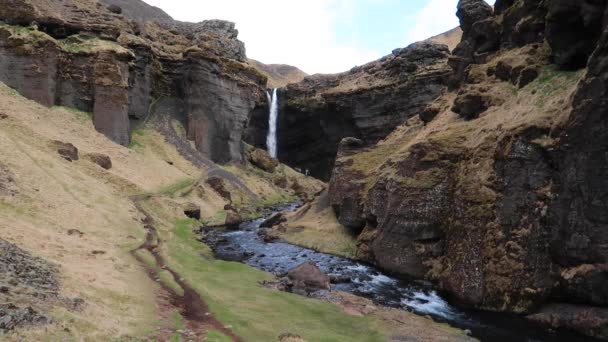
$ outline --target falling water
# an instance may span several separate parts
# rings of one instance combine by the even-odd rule
[[[270,105],[269,122],[269,128],[267,138],[267,146],[268,152],[272,158],[277,158],[277,147],[276,126],[278,114],[278,102],[277,89],[275,88],[272,93],[272,95],[267,91],[268,100]]]

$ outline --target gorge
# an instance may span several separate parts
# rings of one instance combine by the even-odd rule
[[[493,6],[482,0],[460,0],[454,10],[461,27],[393,51],[389,55],[341,73],[307,75],[295,67],[249,60],[235,23],[219,20],[190,23],[177,21],[160,9],[138,0],[0,0],[0,271],[0,339],[14,340],[305,341],[409,341],[530,340],[589,341],[608,340],[608,113],[608,7],[605,0],[497,0]],[[459,322],[461,313],[476,324]]]

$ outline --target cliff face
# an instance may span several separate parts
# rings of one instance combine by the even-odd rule
[[[290,165],[309,170],[311,174],[323,179],[329,179],[339,143],[342,138],[349,136],[360,138],[367,144],[373,144],[386,136],[397,126],[420,111],[444,91],[449,70],[446,63],[449,52],[446,46],[427,43],[417,43],[406,48],[395,50],[392,54],[374,62],[353,69],[345,73],[333,75],[316,75],[305,78],[302,82],[290,85],[280,90],[279,97],[280,114],[278,120],[278,158]],[[265,130],[259,129],[268,118],[267,112],[255,112],[251,119],[251,128],[248,132],[248,142],[261,147],[265,145]]]
[[[608,38],[603,32],[604,2],[584,3],[565,1],[497,1],[495,11],[482,0],[460,0],[458,10],[464,37],[448,61],[453,70],[450,82],[451,90],[373,147],[351,138],[342,140],[330,186],[330,199],[340,221],[358,235],[358,256],[392,271],[432,280],[464,303],[482,309],[523,313],[534,312],[545,303],[552,303],[530,318],[557,327],[566,326],[592,336],[606,338],[607,289],[608,191],[606,98],[607,94],[606,45]],[[574,43],[578,49],[565,48]]]
[[[57,105],[66,106],[93,113],[95,128],[123,146],[129,143],[130,131],[147,116],[154,101],[177,103],[176,112],[185,107],[187,112],[181,111],[188,126],[189,136],[200,150],[217,162],[242,161],[242,146],[241,137],[251,112],[262,97],[266,78],[247,65],[244,44],[237,39],[238,32],[232,23],[214,20],[195,24],[176,22],[163,12],[140,1],[125,3],[118,1],[105,1],[106,5],[88,0],[54,1],[24,1],[2,0],[0,4],[0,17],[4,22],[0,28],[0,80],[30,98],[48,106]]]

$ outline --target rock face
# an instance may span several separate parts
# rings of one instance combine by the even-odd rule
[[[429,279],[464,303],[476,308],[519,313],[533,313],[541,306],[540,314],[531,317],[554,327],[564,327],[605,339],[608,278],[608,200],[608,112],[608,83],[608,37],[594,22],[604,2],[580,2],[497,1],[495,14],[483,1],[461,0],[459,6],[464,38],[449,59],[453,70],[450,85],[452,89],[398,128],[377,145],[355,144],[348,138],[341,143],[330,184],[330,201],[340,221],[358,235],[357,255],[392,272]],[[576,41],[594,48],[563,51],[559,41]],[[586,20],[596,29],[563,31],[573,21],[582,24]],[[554,7],[571,10],[570,14],[553,15]],[[583,15],[591,7],[594,14]],[[562,30],[551,29],[553,25],[561,26]],[[587,70],[570,71],[578,66]]]
[[[390,55],[379,60],[337,75],[317,75],[308,77],[302,82],[289,85],[279,91],[278,146],[278,159],[292,166],[305,170],[309,170],[311,175],[324,179],[329,179],[339,143],[343,137],[355,137],[361,139],[367,144],[373,144],[386,136],[397,126],[420,111],[441,94],[445,87],[449,69],[446,64],[449,51],[446,46],[424,42],[415,44],[403,49],[397,49]],[[254,112],[246,138],[249,143],[264,149],[267,130],[268,114],[266,110]]]
[[[233,23],[215,20],[194,24],[174,21],[165,13],[140,1],[106,0],[103,5],[92,0],[46,1],[24,1],[0,0],[0,16],[6,24],[0,24],[0,80],[27,97],[47,106],[56,105],[66,106],[92,113],[96,129],[118,143],[125,145],[129,143],[131,130],[149,114],[153,99],[174,104],[174,113],[185,113],[189,139],[194,141],[197,149],[216,162],[243,161],[242,136],[251,113],[264,98],[263,89],[267,79],[247,64],[244,44],[237,39],[238,32]]]

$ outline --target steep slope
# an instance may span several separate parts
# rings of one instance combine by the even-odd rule
[[[297,334],[308,340],[383,341],[393,334],[419,340],[469,340],[462,332],[409,313],[388,311],[365,304],[364,312],[265,288],[259,283],[272,279],[271,275],[241,264],[216,261],[208,248],[196,240],[201,224],[224,224],[237,214],[243,219],[257,215],[261,208],[274,203],[294,200],[296,195],[310,196],[324,185],[281,164],[271,174],[252,165],[220,167],[203,156],[185,153],[186,129],[178,119],[169,119],[170,132],[164,122],[154,118],[135,132],[131,148],[116,144],[95,130],[91,114],[63,107],[48,108],[22,97],[14,90],[0,83],[0,271],[0,309],[2,338],[10,341],[69,340],[200,340],[218,338],[230,340],[271,341],[284,334]],[[201,222],[187,218],[184,213],[200,210]],[[102,155],[110,159],[111,166],[99,160]]]
[[[342,138],[352,136],[362,139],[365,144],[373,144],[387,135],[397,126],[420,111],[446,88],[449,69],[446,63],[449,52],[446,46],[427,43],[417,43],[403,49],[396,49],[391,55],[341,74],[331,75],[315,75],[305,78],[302,82],[289,85],[279,91],[280,114],[278,120],[278,156],[281,161],[304,170],[309,170],[311,174],[325,180],[329,179],[339,143]],[[268,121],[268,113],[264,111],[255,111],[252,116],[246,139],[250,144],[264,148],[266,132],[264,123]]]
[[[456,27],[456,28],[430,38],[427,41],[438,44],[442,44],[447,45],[450,51],[454,50],[455,47],[460,43],[462,36],[462,30],[460,27]]]
[[[340,222],[358,234],[357,256],[395,272],[432,280],[468,305],[486,310],[529,313],[548,303],[560,303],[545,307],[531,318],[555,327],[565,326],[591,336],[607,339],[606,277],[607,205],[606,130],[604,70],[606,37],[599,38],[604,10],[603,2],[586,4],[563,1],[496,1],[496,12],[482,0],[461,0],[457,8],[464,36],[449,59],[453,71],[449,91],[374,147],[363,147],[361,142],[353,138],[342,140],[330,187],[330,199]]]
[[[62,105],[93,113],[96,129],[120,144],[128,145],[132,129],[145,119],[152,104],[165,101],[175,106],[174,111],[181,112],[187,122],[189,137],[199,150],[216,162],[242,161],[243,157],[242,135],[251,112],[258,103],[265,100],[264,89],[267,79],[246,63],[244,44],[237,39],[238,32],[233,23],[212,20],[196,24],[184,23],[169,20],[141,21],[159,16],[154,9],[140,2],[129,3],[122,15],[113,7],[89,0],[51,1],[28,0],[24,1],[1,0],[0,5],[0,17],[5,23],[0,28],[0,80],[32,99],[44,105]],[[136,10],[140,17],[133,16]]]

